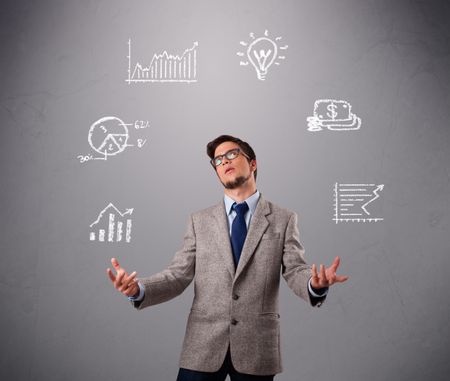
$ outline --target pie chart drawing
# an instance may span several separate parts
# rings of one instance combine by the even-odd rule
[[[105,156],[114,156],[124,151],[127,145],[129,134],[126,124],[120,118],[108,116],[100,119],[93,123],[90,128],[88,138],[89,143],[93,150]]]

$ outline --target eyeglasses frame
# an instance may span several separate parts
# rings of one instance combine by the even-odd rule
[[[250,158],[242,149],[238,147],[239,148],[234,148],[229,150],[222,155],[219,155],[211,159],[210,162],[214,169],[215,169],[220,166],[223,162],[223,158],[232,151],[237,151],[238,156],[237,154],[236,158],[232,159],[230,159],[226,158],[231,161],[235,159],[241,154],[250,160]],[[217,165],[215,165],[215,160],[217,159],[220,158],[221,160],[221,162]]]

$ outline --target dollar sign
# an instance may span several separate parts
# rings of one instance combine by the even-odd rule
[[[327,106],[327,110],[331,112],[329,112],[328,111],[327,116],[334,120],[338,114],[336,111],[337,106],[333,103],[332,103]]]

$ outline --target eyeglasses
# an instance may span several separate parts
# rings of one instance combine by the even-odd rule
[[[220,165],[223,161],[223,157],[224,157],[229,160],[232,160],[238,157],[240,153],[249,159],[251,158],[243,152],[242,152],[240,148],[236,148],[228,151],[224,154],[223,155],[219,155],[210,160],[211,165],[215,168]]]

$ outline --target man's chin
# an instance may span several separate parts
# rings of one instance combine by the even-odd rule
[[[240,177],[237,177],[233,180],[232,181],[222,182],[223,186],[227,189],[235,189],[243,185],[250,177],[238,176]]]

